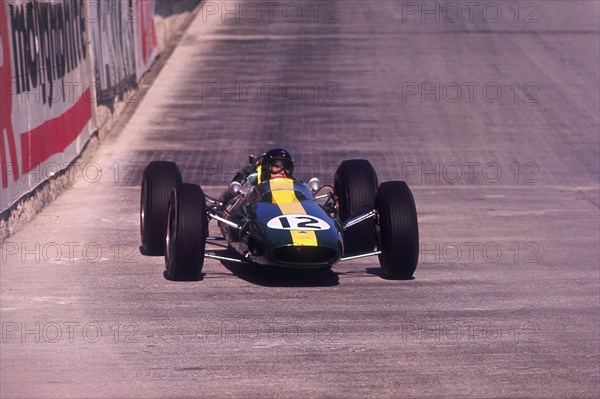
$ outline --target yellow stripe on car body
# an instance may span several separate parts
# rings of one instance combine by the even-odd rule
[[[294,180],[287,178],[278,178],[270,180],[270,187],[272,195],[272,202],[278,206],[284,215],[289,214],[293,214],[306,215],[306,212],[297,197],[294,188]],[[290,230],[294,247],[295,246],[318,246],[316,234],[314,231],[308,231]]]

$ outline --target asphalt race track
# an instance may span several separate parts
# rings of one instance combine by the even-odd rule
[[[599,160],[600,7],[598,1],[480,1],[472,8],[466,4],[422,2],[341,0],[268,3],[207,2],[161,70],[155,68],[152,86],[142,87],[120,128],[108,139],[74,185],[28,225],[2,244],[1,287],[1,393],[2,398],[40,397],[386,397],[469,398],[494,397],[597,397],[600,391]],[[419,214],[421,245],[420,263],[413,281],[383,280],[375,257],[334,265],[333,272],[313,275],[279,273],[206,260],[203,282],[175,283],[163,279],[164,259],[140,255],[138,212],[142,169],[151,159],[177,160],[186,181],[200,183],[208,194],[218,195],[247,157],[275,146],[284,146],[294,155],[300,178],[318,176],[330,184],[336,167],[343,159],[366,158],[376,167],[380,181],[405,180],[412,187]]]

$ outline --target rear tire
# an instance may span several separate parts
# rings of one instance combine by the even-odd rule
[[[378,257],[385,276],[390,279],[411,279],[417,267],[419,251],[419,243],[418,224],[416,208],[413,196],[407,184],[402,181],[393,181],[382,183],[378,190],[376,200],[376,209],[378,213],[379,231],[379,248],[382,252]]]
[[[336,170],[334,181],[334,191],[339,200],[339,218],[342,222],[373,210],[378,183],[376,172],[368,160],[357,160],[344,160]],[[364,253],[372,251],[376,245],[374,220],[367,220],[350,227],[343,232],[344,254],[348,255]]]
[[[171,280],[180,281],[191,281],[200,279],[204,260],[206,239],[208,230],[208,221],[205,196],[200,186],[192,184],[183,184],[171,190],[171,197],[168,210],[168,225],[166,239],[165,263],[166,269],[166,277]]]
[[[182,176],[177,165],[173,162],[161,161],[153,161],[148,164],[143,173],[141,194],[140,227],[142,246],[146,255],[164,255],[164,245],[166,232],[168,204],[171,190],[182,183]]]

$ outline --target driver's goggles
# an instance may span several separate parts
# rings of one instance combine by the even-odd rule
[[[281,161],[275,161],[275,162],[270,165],[269,164],[269,169],[270,173],[274,174],[278,174],[282,172],[283,171],[289,172],[290,169],[286,163]]]

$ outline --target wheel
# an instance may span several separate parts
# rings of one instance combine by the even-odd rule
[[[182,184],[172,190],[168,209],[165,259],[167,278],[177,281],[199,280],[200,278],[204,260],[205,246],[208,229],[208,221],[205,196],[200,186],[192,184]]]
[[[413,196],[405,181],[392,181],[381,184],[377,192],[375,207],[378,213],[379,237],[378,247],[382,252],[379,256],[380,263],[386,277],[392,279],[411,279],[417,266],[419,251],[419,240],[417,214]]]
[[[368,160],[357,160],[344,160],[336,171],[334,179],[334,191],[339,200],[338,214],[342,222],[373,210],[378,183],[376,172]],[[367,220],[348,228],[343,234],[344,248],[344,254],[348,255],[368,252],[373,250],[376,244],[374,220]]]
[[[148,255],[164,255],[164,245],[166,232],[168,204],[172,188],[182,184],[182,177],[177,165],[173,162],[161,161],[153,161],[148,164],[143,173],[141,194],[140,227],[142,245],[144,249],[144,253]]]

